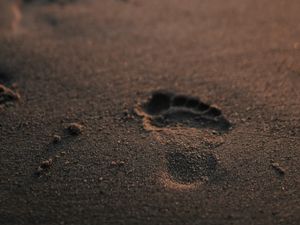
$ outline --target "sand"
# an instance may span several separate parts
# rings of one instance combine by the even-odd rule
[[[299,1],[265,0],[192,0],[188,1],[170,0],[141,1],[137,0],[19,1],[2,0],[0,4],[0,166],[0,224],[30,225],[75,224],[138,224],[190,225],[249,224],[273,225],[278,224],[300,224],[300,150],[300,56]]]

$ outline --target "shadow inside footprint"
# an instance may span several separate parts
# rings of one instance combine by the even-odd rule
[[[217,168],[218,162],[215,156],[211,154],[207,153],[194,153],[196,152],[189,153],[182,153],[177,152],[173,153],[168,153],[166,157],[167,159],[167,166],[168,172],[174,181],[181,183],[190,183],[198,181],[204,181],[210,178],[215,172]]]
[[[164,111],[165,111],[170,108],[171,99],[172,95],[168,93],[158,92],[155,93],[154,92],[149,102],[145,105],[145,109],[148,114],[153,115],[157,115]]]
[[[6,85],[10,83],[11,83],[11,78],[5,71],[0,68],[0,84],[4,84]]]
[[[209,128],[214,129],[220,131],[228,131],[231,125],[229,121],[224,117],[220,109],[202,102],[198,98],[181,95],[177,95],[172,93],[159,91],[160,92],[154,92],[149,100],[142,107],[145,113],[146,113],[150,116],[152,125],[157,127],[176,126],[182,126],[198,128]]]

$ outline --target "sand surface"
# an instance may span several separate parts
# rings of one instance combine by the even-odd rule
[[[73,224],[188,225],[254,224],[258,225],[299,224],[300,220],[300,32],[300,2],[296,0],[191,0],[187,1],[171,0],[89,0],[83,1],[51,0],[28,0],[18,1],[0,0],[0,224],[31,225]]]

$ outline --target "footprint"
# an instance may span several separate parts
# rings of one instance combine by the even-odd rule
[[[175,152],[166,154],[167,165],[167,169],[168,173],[172,180],[178,183],[183,184],[190,184],[196,182],[201,182],[206,181],[214,174],[217,169],[218,161],[216,157],[212,154],[208,153],[202,153],[194,152],[186,153]]]
[[[185,140],[191,139],[196,137],[206,141],[210,141],[215,140],[215,136],[210,132],[194,132],[197,130],[189,128],[204,130],[211,129],[217,131],[221,134],[228,131],[231,127],[231,123],[226,119],[221,110],[216,107],[203,102],[196,97],[183,95],[164,91],[156,91],[150,96],[148,100],[140,104],[135,108],[135,112],[143,118],[143,124],[145,129],[149,131],[167,131],[165,132],[153,132],[155,138],[162,143],[163,137],[168,137],[176,140],[179,134],[181,138],[185,134],[189,135]],[[159,179],[162,184],[169,189],[182,191],[194,190],[203,187],[203,184],[208,182],[212,183],[216,181],[220,181],[227,176],[227,171],[219,166],[218,158],[212,153],[199,151],[193,152],[172,151],[165,154],[165,166],[163,170],[159,172]],[[179,128],[185,128],[184,132]],[[218,135],[220,138],[222,135]]]
[[[19,94],[15,92],[11,89],[1,84],[0,85],[0,107],[3,104],[4,105],[8,103],[9,102],[16,101],[20,99],[20,95]]]
[[[171,127],[177,127],[202,128],[206,128],[216,130],[220,132],[225,132],[229,130],[231,126],[230,122],[224,117],[220,109],[202,102],[198,98],[182,95],[178,95],[173,93],[161,91],[156,91],[158,92],[154,92],[147,102],[141,105],[141,107],[136,111],[138,115],[142,115],[152,127],[158,128]],[[148,125],[144,123],[144,125]]]
[[[10,102],[16,101],[20,99],[20,95],[12,89],[7,86],[12,86],[14,85],[10,85],[12,81],[12,77],[8,75],[5,71],[0,69],[0,106],[5,105]]]

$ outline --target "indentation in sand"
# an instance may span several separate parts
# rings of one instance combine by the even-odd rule
[[[189,128],[217,130],[219,132],[225,132],[229,130],[231,126],[230,122],[223,115],[221,110],[214,106],[204,103],[197,98],[183,95],[178,95],[173,93],[161,91],[156,91],[151,96],[146,102],[138,104],[135,108],[135,113],[143,118],[143,125],[146,130],[151,131],[159,131],[168,128],[180,128],[184,127]]]
[[[211,175],[213,175],[217,168],[218,163],[217,159],[214,155],[210,153],[188,152],[171,152],[166,154],[167,164],[167,170],[170,175],[176,182],[181,183],[187,184],[199,181],[207,181]]]
[[[151,134],[157,141],[163,145],[167,145],[171,142],[177,146],[182,145],[189,149],[192,145],[196,150],[198,146],[208,146],[214,148],[224,144],[223,134],[230,130],[231,126],[230,122],[226,119],[221,110],[215,106],[207,104],[194,97],[163,91],[155,91],[146,101],[138,103],[134,110],[137,115],[142,118],[143,124],[143,128],[147,131],[151,132]],[[191,190],[198,189],[211,179],[214,175],[218,166],[218,162],[217,158],[213,153],[203,152],[203,149],[195,152],[186,152],[176,151],[170,152],[165,155],[165,165],[159,173],[159,178],[160,182],[164,187],[175,190]]]
[[[166,188],[173,190],[179,191],[183,191],[199,189],[201,187],[217,174],[218,168],[218,161],[217,157],[213,154],[206,152],[183,152],[185,153],[177,152],[170,152],[166,154],[166,168],[164,172],[160,172],[159,176],[159,180],[162,185]]]

